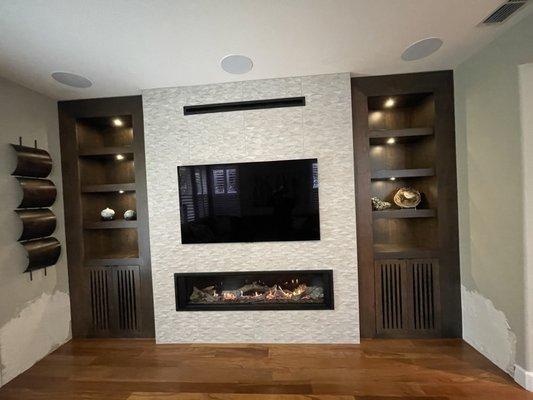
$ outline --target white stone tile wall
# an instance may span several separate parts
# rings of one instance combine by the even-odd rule
[[[240,82],[177,88],[152,89],[143,92],[150,231],[157,343],[237,343],[242,342],[301,343],[358,343],[359,337],[358,296],[355,221],[355,204],[350,83],[349,73]],[[321,241],[181,245],[177,172],[177,165],[293,159],[318,157]],[[335,310],[281,311],[236,311],[176,312],[173,273],[178,272],[200,272],[290,269],[332,269],[334,273]],[[183,105],[189,105],[287,97],[306,96],[306,107],[301,107],[183,116]]]

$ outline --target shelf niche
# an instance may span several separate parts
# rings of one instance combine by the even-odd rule
[[[368,140],[371,171],[371,195],[392,203],[392,209],[372,212],[374,243],[378,244],[378,248],[402,248],[401,252],[390,252],[405,256],[418,254],[414,249],[435,246],[437,231],[436,208],[438,203],[435,170],[435,139],[433,127],[435,111],[434,96],[430,93],[404,95],[376,96],[368,98]],[[422,201],[416,209],[401,209],[394,204],[393,197],[401,187],[412,187],[421,193]],[[385,107],[388,99],[394,99],[393,107]],[[392,137],[393,143],[388,142]]]

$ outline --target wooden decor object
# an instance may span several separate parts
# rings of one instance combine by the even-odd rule
[[[38,179],[22,177],[17,177],[23,193],[23,198],[18,208],[33,208],[50,207],[56,201],[57,191],[53,182],[47,179]]]
[[[21,187],[23,196],[20,204],[16,212],[22,222],[23,228],[19,241],[26,250],[28,254],[29,263],[25,271],[30,273],[31,280],[33,271],[51,266],[57,263],[61,252],[61,243],[55,238],[49,237],[54,231],[56,227],[56,218],[53,212],[45,207],[49,207],[55,202],[57,191],[53,182],[46,178],[51,172],[53,164],[50,155],[47,151],[37,148],[37,141],[34,148],[23,146],[21,137],[19,145],[11,145],[17,155],[17,165],[12,174],[16,177]]]
[[[48,176],[52,169],[52,160],[49,153],[45,150],[19,145],[11,144],[17,155],[17,165],[15,170],[11,175],[20,176],[28,176],[40,178],[44,178]]]
[[[25,272],[30,272],[39,269],[48,267],[56,264],[61,252],[61,246],[59,241],[53,237],[48,237],[48,238],[26,241],[21,243],[27,251],[29,259],[29,263]]]
[[[56,218],[53,212],[48,209],[33,209],[29,210],[15,210],[15,211],[23,223],[23,232],[18,240],[21,241],[34,239],[49,236],[55,231],[56,225]]]
[[[69,174],[63,174],[63,179],[70,294],[73,336],[77,338],[98,337],[126,337],[149,338],[154,337],[154,322],[149,242],[143,126],[142,100],[139,96],[58,102],[62,167]],[[111,221],[101,221],[100,212],[107,207],[116,211],[116,219]],[[126,210],[134,210],[137,214],[137,220],[124,220],[123,215]]]
[[[449,71],[397,75],[352,78],[352,103],[357,225],[357,237],[359,272],[360,329],[362,338],[386,337],[397,338],[462,337],[458,239],[457,192],[455,153],[453,83],[453,73]],[[372,211],[371,198],[379,198],[394,205],[390,209]],[[414,189],[411,203],[395,197],[399,190],[406,187]]]

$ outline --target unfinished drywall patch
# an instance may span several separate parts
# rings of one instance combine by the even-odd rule
[[[29,303],[17,316],[0,328],[0,358],[2,362],[2,385],[6,383],[29,368],[36,362],[70,339],[70,304],[69,295],[59,291],[52,294],[44,293],[34,301]]]
[[[466,341],[489,359],[500,368],[513,375],[514,371],[516,348],[516,335],[511,331],[510,326],[503,312],[495,308],[493,302],[474,291],[470,291],[464,286],[461,287],[462,297],[463,323],[463,337]]]

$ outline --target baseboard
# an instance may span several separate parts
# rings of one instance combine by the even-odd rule
[[[533,392],[533,373],[532,371],[528,371],[524,369],[518,365],[515,364],[514,379],[519,385],[523,387],[527,390]]]

